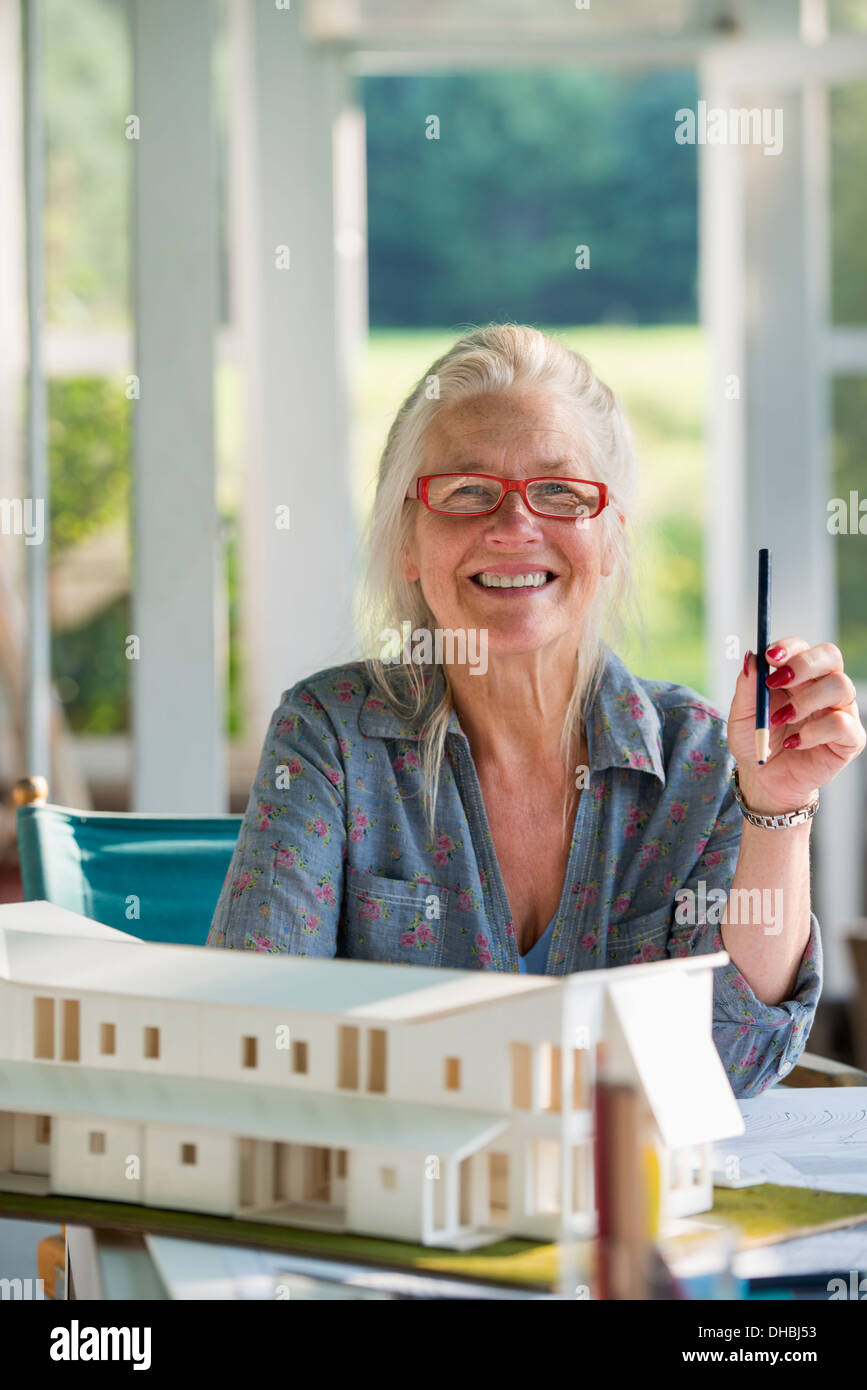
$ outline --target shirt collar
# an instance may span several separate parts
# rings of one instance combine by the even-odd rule
[[[665,785],[661,722],[658,710],[649,692],[609,646],[604,644],[604,664],[597,691],[589,711],[586,733],[591,772],[617,767],[652,773]],[[376,692],[369,694],[359,714],[359,730],[367,737],[393,737],[418,740],[427,717],[439,702],[444,691],[444,678],[440,667],[428,668],[429,692],[425,705],[417,719],[408,722],[390,709]],[[465,738],[456,713],[451,710],[447,732]]]

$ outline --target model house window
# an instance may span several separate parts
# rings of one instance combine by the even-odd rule
[[[524,1043],[510,1043],[511,1066],[512,1106],[518,1109],[530,1109],[532,1102],[532,1049],[530,1044]]]
[[[382,1029],[370,1029],[368,1033],[369,1044],[368,1059],[368,1090],[372,1092],[386,1092],[386,1050],[387,1038],[386,1031]]]
[[[545,1111],[558,1112],[562,1109],[562,1056],[560,1047],[543,1042],[540,1046],[541,1071],[540,1084],[540,1108]]]
[[[185,1143],[181,1145],[181,1161],[182,1165],[195,1165],[197,1161],[197,1145],[190,1143]]]
[[[574,1109],[586,1109],[590,1104],[589,1069],[589,1049],[573,1049],[573,1066],[572,1105]]]
[[[288,1177],[290,1145],[276,1140],[273,1144],[272,1183],[272,1196],[275,1203],[287,1201],[289,1196],[289,1186]]]
[[[347,1174],[347,1150],[339,1148],[336,1152],[336,1178],[346,1178]]]
[[[50,1143],[51,1122],[51,1117],[44,1115],[37,1115],[35,1118],[35,1140],[37,1144],[46,1144]]]
[[[100,1053],[106,1055],[114,1055],[116,1051],[116,1026],[112,1023],[102,1023],[100,1026]]]
[[[344,1089],[358,1089],[359,1083],[359,1028],[352,1026],[339,1026],[338,1031],[338,1087]]]
[[[572,1147],[572,1208],[574,1212],[590,1212],[593,1208],[594,1199],[593,1188],[593,1163],[592,1144],[586,1143]]]
[[[472,1191],[473,1159],[471,1155],[459,1162],[458,1174],[459,1218],[459,1225],[468,1226],[472,1224]]]
[[[445,1059],[445,1076],[444,1083],[445,1089],[452,1090],[459,1090],[461,1087],[461,1060],[458,1058],[450,1057]]]
[[[331,1204],[331,1151],[328,1147],[312,1146],[307,1151],[307,1173],[304,1196],[306,1200]]]
[[[38,997],[34,999],[34,1058],[50,1059],[54,1058],[54,1002],[53,998]]]
[[[697,1186],[701,1184],[703,1180],[703,1171],[702,1152],[700,1148],[693,1148],[690,1152],[690,1161],[691,1179],[692,1185]]]
[[[509,1201],[508,1195],[509,1183],[509,1154],[492,1152],[488,1154],[489,1172],[489,1218],[492,1223],[503,1223],[508,1219]]]
[[[537,1214],[554,1214],[560,1211],[560,1164],[561,1146],[556,1140],[535,1140],[531,1146],[532,1150],[535,1210]]]
[[[78,1000],[62,1000],[62,1006],[63,1028],[62,1033],[62,1060],[75,1061],[80,1060],[79,1045],[80,1039],[79,1032],[80,1010]]]
[[[674,1149],[672,1156],[672,1186],[676,1189],[686,1189],[701,1182],[701,1158],[699,1150],[693,1147]]]
[[[306,1041],[293,1041],[292,1046],[292,1071],[296,1074],[307,1074],[308,1070],[308,1045]]]
[[[397,1170],[393,1167],[381,1167],[380,1170],[383,1190],[396,1190],[397,1186]]]
[[[156,1027],[144,1027],[144,1056],[147,1058],[158,1058],[160,1054],[159,1039],[159,1029]]]
[[[246,1068],[256,1068],[258,1064],[258,1039],[254,1036],[245,1036],[242,1040],[242,1065]]]
[[[89,1134],[89,1152],[93,1154],[104,1154],[106,1147],[106,1136],[104,1132],[91,1131]]]
[[[443,1176],[438,1167],[432,1176],[434,1195],[434,1203],[433,1226],[436,1231],[443,1231],[450,1223],[450,1214],[447,1210],[447,1203],[446,1184]]]
[[[253,1206],[255,1195],[255,1142],[250,1137],[240,1137],[238,1148],[239,1152],[240,1206]]]

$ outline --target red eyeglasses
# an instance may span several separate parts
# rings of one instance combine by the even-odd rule
[[[489,514],[498,508],[509,491],[518,491],[529,511],[537,515],[562,519],[590,519],[599,515],[608,503],[608,485],[591,480],[548,476],[525,479],[507,479],[493,475],[448,473],[418,477],[407,494],[408,500],[421,500],[430,511],[443,514],[474,516]]]

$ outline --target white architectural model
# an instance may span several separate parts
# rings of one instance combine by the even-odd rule
[[[743,1119],[711,1037],[712,971],[727,961],[726,953],[553,977],[331,960],[147,943],[45,902],[0,906],[0,1190],[78,1195],[465,1249],[511,1236],[548,1239],[590,1234],[594,1226],[592,1088],[596,1043],[605,1039],[607,1076],[639,1085],[648,1134],[663,1174],[661,1223],[711,1207],[711,1142],[744,1132]]]

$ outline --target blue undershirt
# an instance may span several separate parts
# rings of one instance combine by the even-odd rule
[[[519,965],[520,973],[545,973],[550,944],[550,940],[554,924],[553,919],[543,934],[524,956],[519,955]]]

